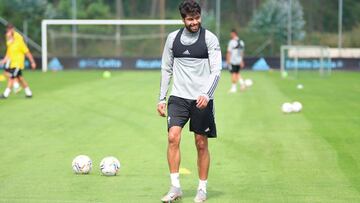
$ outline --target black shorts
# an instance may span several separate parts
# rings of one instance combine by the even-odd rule
[[[231,73],[239,73],[240,71],[240,65],[231,65],[230,72]]]
[[[12,79],[17,78],[22,76],[22,70],[18,68],[10,68],[10,72],[9,70],[10,76]]]
[[[168,123],[168,130],[174,126],[178,126],[183,128],[190,118],[190,131],[191,131],[197,134],[205,135],[209,138],[213,138],[217,137],[216,130],[215,120],[214,115],[214,111],[213,100],[209,100],[207,107],[203,109],[196,108],[196,100],[185,99],[178,97],[174,96],[170,96],[168,102],[168,108],[167,106],[168,115],[167,119]]]

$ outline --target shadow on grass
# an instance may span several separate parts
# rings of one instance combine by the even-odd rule
[[[217,198],[224,195],[225,193],[223,191],[208,189],[207,191],[208,195],[207,197],[208,199]],[[183,197],[186,198],[194,198],[196,194],[196,190],[192,190],[188,189],[189,190],[183,190]]]

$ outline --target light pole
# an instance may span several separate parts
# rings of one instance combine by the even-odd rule
[[[340,50],[342,47],[342,26],[343,10],[343,0],[339,0],[338,16],[338,22],[339,20],[338,25],[338,49]]]
[[[216,33],[218,38],[220,39],[220,10],[221,12],[220,6],[221,8],[220,0],[216,0]]]
[[[288,18],[287,33],[287,44],[290,45],[292,44],[292,0],[288,0]]]
[[[76,57],[77,55],[77,29],[76,25],[73,25],[72,28],[72,53],[73,57]],[[76,19],[77,17],[77,9],[76,0],[72,0],[72,19]]]

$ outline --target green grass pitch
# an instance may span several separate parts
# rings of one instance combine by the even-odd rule
[[[25,99],[22,92],[0,102],[0,202],[59,203],[107,202],[158,202],[169,186],[169,178],[166,157],[167,140],[166,129],[166,119],[159,117],[156,112],[160,75],[159,71],[136,71],[112,72],[112,78],[104,79],[101,71],[70,71],[54,73],[50,72],[46,73],[25,71],[25,76],[28,80],[34,93],[34,99]],[[215,108],[218,131],[218,138],[210,140],[211,164],[208,188],[208,202],[360,202],[360,72],[333,72],[332,76],[323,78],[314,73],[301,73],[298,79],[281,79],[278,72],[244,72],[244,77],[253,79],[254,85],[244,92],[229,95],[230,81],[229,73],[224,71],[216,93]],[[181,167],[189,169],[192,174],[180,175],[184,196],[180,202],[192,202],[198,182],[194,138],[187,125],[183,132],[181,147],[182,157]],[[100,176],[99,163],[102,158],[111,155],[117,157],[121,163],[120,175],[113,177]],[[74,157],[83,153],[91,157],[94,170],[88,175],[74,175],[71,168],[71,162]],[[280,110],[282,102],[301,101],[304,107],[301,113],[285,115]],[[305,86],[301,91],[295,88],[300,83]],[[5,83],[1,82],[0,87],[3,92]]]

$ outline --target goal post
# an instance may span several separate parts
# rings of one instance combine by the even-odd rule
[[[184,23],[180,20],[169,20],[165,19],[163,20],[153,19],[123,20],[84,20],[86,19],[80,20],[58,19],[46,19],[42,21],[41,29],[42,33],[42,71],[45,72],[48,70],[48,41],[47,37],[48,33],[47,34],[48,26],[51,25],[181,25]]]
[[[298,75],[298,70],[318,70],[321,76],[328,75],[331,73],[331,57],[330,48],[325,46],[296,46],[298,45],[290,46],[281,46],[281,57],[280,61],[281,65],[280,64],[281,75],[284,76],[288,74],[291,71],[296,78]]]

